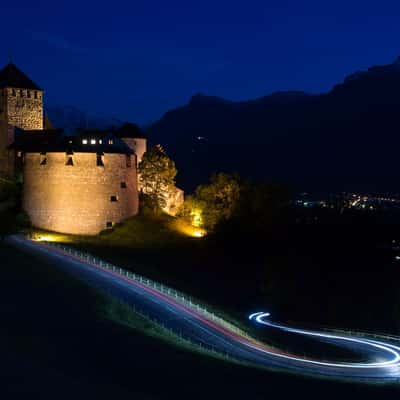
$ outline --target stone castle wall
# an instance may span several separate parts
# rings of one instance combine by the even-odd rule
[[[43,129],[43,92],[35,90],[19,89],[7,88],[4,93],[6,100],[6,116],[8,124],[26,130],[39,130]]]
[[[7,148],[9,144],[8,141],[8,129],[6,107],[6,93],[3,89],[0,93],[0,175],[8,175],[9,166],[8,153]]]
[[[144,154],[147,150],[147,140],[144,138],[123,138],[123,141],[136,153],[137,159],[137,164],[139,164],[142,160]]]
[[[118,223],[138,213],[138,200],[136,163],[135,156],[127,156],[123,154],[104,154],[103,159],[104,166],[97,166],[97,155],[93,153],[75,153],[72,157],[74,166],[66,165],[68,156],[64,153],[48,153],[44,155],[33,153],[26,153],[24,163],[24,186],[23,207],[30,217],[33,225],[39,228],[65,233],[94,235],[107,228],[109,223]],[[41,165],[45,159],[45,165]]]
[[[36,90],[32,90],[12,88],[7,88],[0,91],[0,175],[13,175],[14,171],[14,155],[8,151],[8,147],[13,141],[13,127],[29,130],[43,129],[43,92]]]

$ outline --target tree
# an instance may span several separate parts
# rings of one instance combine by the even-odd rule
[[[240,198],[241,183],[238,176],[224,173],[213,174],[210,180],[210,184],[198,186],[193,200],[194,207],[201,210],[201,218],[203,226],[209,230],[213,230],[215,226],[225,220],[227,220],[231,217]]]
[[[279,228],[284,226],[290,221],[290,192],[286,187],[276,184],[255,183],[247,182],[241,186],[240,199],[236,202],[236,206],[229,220],[224,226],[220,226],[222,235],[227,235],[230,230],[236,237],[245,236],[249,237],[260,234],[262,236],[268,233],[278,234]]]
[[[175,184],[175,179],[177,172],[174,161],[169,158],[164,150],[159,146],[150,148],[144,155],[141,162],[139,165],[139,186],[142,192],[149,197],[154,205],[160,209],[162,209],[166,207],[169,194],[174,188]]]

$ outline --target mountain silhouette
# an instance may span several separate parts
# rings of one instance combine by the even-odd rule
[[[205,182],[212,172],[220,171],[237,172],[246,177],[258,180],[287,183],[297,190],[328,191],[400,192],[400,167],[398,162],[400,142],[400,61],[396,60],[393,64],[372,67],[365,71],[359,71],[346,77],[343,82],[333,87],[328,93],[313,95],[297,91],[279,92],[254,100],[236,102],[201,94],[197,94],[184,106],[168,112],[147,129],[151,142],[162,143],[176,162],[179,173],[179,184],[191,191],[198,183]]]
[[[113,127],[119,127],[124,123],[120,120],[107,115],[93,113],[82,110],[72,106],[51,105],[45,108],[45,113],[50,122],[53,127],[67,130],[73,130],[79,128],[102,129],[107,129]]]

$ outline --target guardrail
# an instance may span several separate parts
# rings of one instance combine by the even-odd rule
[[[243,330],[212,312],[188,295],[182,292],[143,276],[114,265],[90,254],[56,242],[45,242],[47,245],[58,248],[69,254],[107,269],[112,272],[136,281],[148,287],[172,298],[177,302],[189,308],[193,309],[208,319],[214,322],[228,330],[237,334],[247,339],[257,341],[256,339],[250,336],[247,332]],[[314,327],[313,330],[339,334],[350,336],[348,335],[385,339],[393,341],[400,341],[399,337],[394,336],[384,333],[359,331],[355,330],[345,330],[336,328],[324,327]]]
[[[126,277],[172,298],[176,302],[199,313],[207,319],[223,327],[229,331],[248,339],[255,340],[246,332],[212,312],[202,305],[197,302],[191,297],[184,293],[158,282],[114,265],[90,254],[59,243],[51,242],[44,242],[46,245],[60,249],[65,252],[84,261],[89,262],[119,275]]]
[[[43,242],[48,246],[57,248],[70,255],[108,270],[121,276],[130,279],[159,292],[171,298],[176,302],[200,314],[210,321],[215,323],[229,331],[255,343],[262,343],[241,329],[212,312],[188,295],[182,292],[143,276],[132,272],[105,261],[89,253],[81,251],[65,245],[53,242]],[[202,350],[223,358],[232,362],[247,363],[233,357],[229,354],[218,350],[199,342],[193,342],[192,339],[183,337],[180,333],[169,328],[158,320],[150,318],[150,317],[134,307],[130,306],[134,312],[150,320],[160,326],[167,331],[174,334],[187,343]],[[399,337],[373,332],[363,332],[352,330],[345,330],[326,327],[318,327],[313,330],[334,334],[340,334],[344,336],[358,336],[368,338],[379,338],[397,342],[400,341]]]

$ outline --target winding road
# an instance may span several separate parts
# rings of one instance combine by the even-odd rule
[[[392,381],[400,379],[400,339],[388,337],[378,338],[361,334],[356,336],[344,333],[319,332],[289,327],[272,322],[268,313],[259,311],[248,318],[266,329],[274,329],[311,338],[348,349],[360,354],[360,362],[349,362],[327,361],[322,353],[319,359],[301,357],[270,346],[230,328],[203,313],[193,305],[184,304],[172,296],[136,280],[109,270],[101,266],[70,254],[62,250],[41,242],[30,241],[21,236],[14,235],[5,239],[8,244],[28,254],[34,255],[31,262],[35,263],[36,257],[41,257],[63,270],[94,287],[104,291],[141,311],[141,312],[191,341],[249,364],[310,375],[373,381]]]

